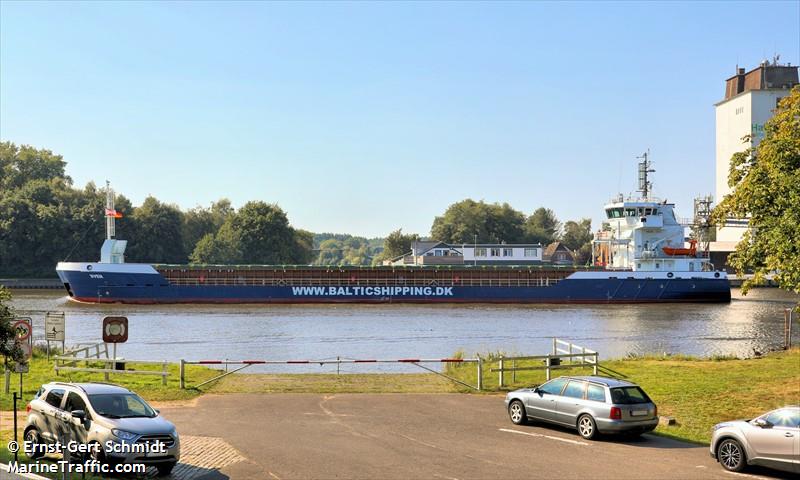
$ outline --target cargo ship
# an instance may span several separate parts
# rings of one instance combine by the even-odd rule
[[[605,206],[606,222],[594,238],[592,267],[581,267],[543,264],[471,264],[358,266],[268,265],[162,265],[124,263],[126,240],[115,239],[115,212],[111,188],[107,188],[106,235],[99,262],[59,262],[56,270],[70,298],[78,302],[146,304],[177,303],[509,303],[597,304],[693,302],[729,302],[731,297],[727,273],[714,268],[705,251],[698,252],[693,241],[687,249],[683,226],[676,217],[673,204],[650,197],[647,176],[649,167],[645,158],[643,188],[640,168],[640,197],[624,199],[621,195]],[[452,246],[454,257],[458,256],[459,246]]]

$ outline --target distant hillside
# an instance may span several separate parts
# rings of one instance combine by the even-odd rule
[[[369,239],[348,234],[330,233],[315,233],[313,239],[314,251],[316,257],[313,263],[317,265],[371,265],[374,258],[383,251],[384,238],[375,238]]]

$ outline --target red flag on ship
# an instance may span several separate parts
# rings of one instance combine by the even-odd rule
[[[115,209],[111,209],[105,208],[105,213],[107,217],[122,218],[123,216],[121,212],[117,212]]]

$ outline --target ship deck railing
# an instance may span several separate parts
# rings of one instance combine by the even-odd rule
[[[417,279],[375,278],[352,280],[344,278],[295,278],[291,279],[261,278],[185,278],[165,276],[171,285],[180,286],[270,286],[277,287],[310,286],[359,287],[473,287],[546,287],[558,284],[565,277],[523,278],[504,278],[462,279],[458,280],[448,279]]]

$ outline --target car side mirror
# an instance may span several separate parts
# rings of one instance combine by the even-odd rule
[[[86,417],[86,412],[83,410],[75,410],[73,411],[72,412],[72,416],[73,418],[77,418],[83,421]]]
[[[759,427],[764,429],[768,429],[773,427],[772,423],[764,419],[759,418],[754,421],[755,425]]]

